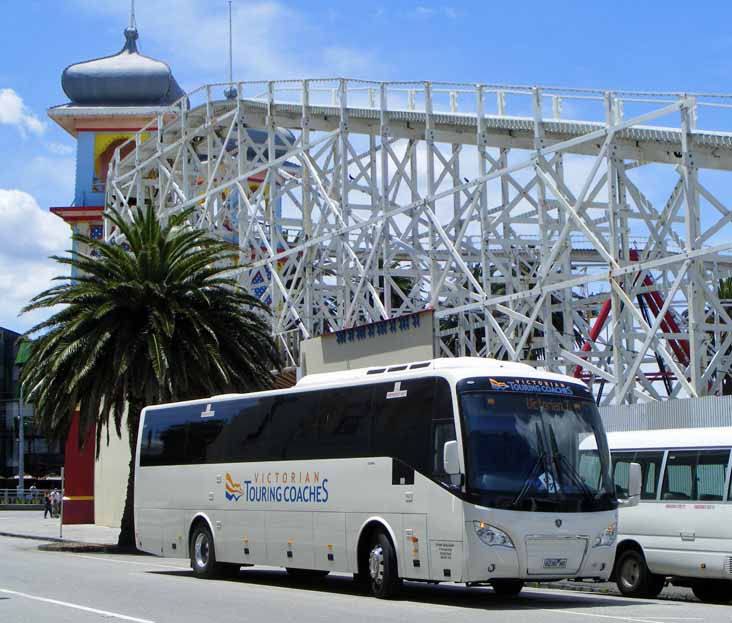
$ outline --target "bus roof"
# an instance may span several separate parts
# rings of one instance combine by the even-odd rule
[[[607,433],[608,444],[611,451],[630,450],[672,449],[714,447],[732,447],[732,426],[726,427],[693,428],[685,429],[669,429],[613,432]],[[591,449],[594,445],[594,438],[590,437],[583,441],[580,449]]]
[[[478,376],[516,376],[552,380],[573,383],[584,387],[584,383],[576,378],[538,370],[526,364],[479,357],[454,357],[383,366],[374,366],[343,371],[309,374],[299,380],[296,387],[309,387],[369,380],[377,381],[384,377],[388,378],[393,374],[414,372],[437,371],[449,376],[461,377]]]
[[[380,367],[372,367],[333,372],[310,374],[301,378],[295,386],[284,389],[265,390],[257,392],[224,394],[192,400],[145,406],[146,410],[191,404],[210,403],[224,400],[243,398],[254,394],[264,396],[283,394],[299,390],[308,390],[331,386],[336,387],[355,383],[393,381],[437,374],[455,381],[474,376],[509,376],[557,381],[578,385],[586,389],[586,385],[581,380],[568,376],[537,370],[526,364],[479,357],[456,357],[421,361]]]

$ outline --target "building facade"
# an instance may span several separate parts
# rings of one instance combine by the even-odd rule
[[[70,65],[63,71],[61,83],[69,102],[48,109],[48,116],[77,140],[75,190],[72,204],[50,207],[51,212],[63,219],[69,226],[72,234],[82,234],[94,239],[102,239],[105,187],[109,163],[116,149],[120,148],[123,155],[131,151],[135,141],[148,141],[156,129],[148,127],[151,121],[165,118],[167,107],[184,96],[167,63],[142,55],[137,48],[138,32],[133,19],[124,33],[124,45],[117,54]],[[126,439],[120,440],[114,431],[102,431],[99,458],[95,460],[96,430],[81,431],[87,441],[80,447],[78,443],[78,416],[74,416],[65,449],[66,495],[68,499],[64,516],[65,523],[99,523],[118,527],[125,497],[129,464],[129,452]],[[83,253],[89,251],[74,241],[71,246],[75,251]]]

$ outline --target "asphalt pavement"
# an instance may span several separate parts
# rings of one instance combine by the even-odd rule
[[[450,621],[492,623],[514,623],[517,614],[523,623],[555,623],[566,621],[593,623],[729,623],[732,619],[732,607],[663,600],[639,600],[559,590],[527,588],[516,599],[501,599],[488,588],[467,588],[455,585],[433,586],[408,582],[400,599],[395,601],[381,601],[362,593],[354,584],[350,576],[332,575],[324,580],[310,583],[297,583],[282,570],[262,567],[246,568],[233,580],[201,580],[194,578],[185,560],[103,553],[81,553],[38,550],[38,541],[0,537],[0,621],[10,623],[121,621],[147,623],[215,621],[219,623],[236,622],[361,622]]]

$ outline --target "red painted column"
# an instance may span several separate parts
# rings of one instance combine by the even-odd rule
[[[94,469],[95,447],[95,429],[91,429],[86,436],[82,448],[79,448],[78,440],[79,426],[79,411],[74,413],[65,448],[65,495],[63,524],[81,524],[94,523]]]

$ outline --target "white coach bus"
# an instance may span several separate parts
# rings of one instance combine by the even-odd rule
[[[641,502],[636,508],[620,510],[619,535],[614,575],[620,591],[629,596],[655,597],[662,589],[666,581],[691,588],[701,601],[718,602],[732,602],[732,492],[730,454],[732,450],[732,427],[622,432],[608,433],[608,439],[612,455],[614,481],[620,495],[627,489],[630,462],[639,463],[642,470]]]
[[[608,577],[614,557],[618,500],[610,476],[606,439],[598,411],[586,386],[569,377],[538,372],[526,365],[474,358],[458,358],[306,376],[293,388],[147,407],[142,411],[135,469],[135,523],[137,547],[152,554],[190,558],[195,576],[210,577],[256,564],[285,567],[292,574],[315,576],[334,571],[352,573],[379,597],[394,596],[404,579],[434,582],[489,583],[499,595],[517,595],[525,581]],[[580,443],[589,436],[598,450],[579,453]],[[631,469],[640,489],[639,469]]]

